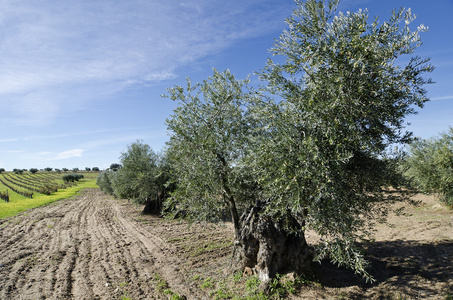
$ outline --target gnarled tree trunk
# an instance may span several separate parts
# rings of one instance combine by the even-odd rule
[[[262,213],[266,204],[263,202],[257,202],[257,204],[251,207],[244,212],[240,219],[241,228],[239,233],[239,239],[236,251],[236,259],[238,259],[242,268],[249,268],[257,272],[262,283],[261,288],[264,289],[268,286],[269,281],[278,273],[283,273],[289,271],[293,271],[299,274],[311,274],[312,252],[305,239],[301,224],[296,220],[289,210],[285,212],[279,220],[275,220],[269,216]]]
[[[144,214],[150,214],[157,215],[161,213],[162,207],[162,201],[159,199],[146,198],[145,206],[142,212]]]

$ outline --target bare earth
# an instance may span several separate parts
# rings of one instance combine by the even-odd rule
[[[15,217],[0,221],[0,299],[166,299],[177,294],[185,296],[189,299],[210,299],[219,288],[218,282],[228,285],[230,295],[244,293],[244,281],[234,284],[231,275],[232,231],[230,226],[194,224],[190,227],[184,222],[163,220],[158,217],[140,215],[141,207],[136,207],[125,200],[116,200],[104,195],[97,189],[86,189],[79,196],[26,212]],[[453,211],[442,206],[431,196],[417,195],[416,200],[422,201],[418,206],[408,207],[402,215],[389,215],[389,225],[379,225],[373,242],[365,246],[368,259],[373,263],[371,272],[376,278],[375,284],[366,283],[351,272],[325,263],[319,269],[319,280],[303,285],[298,293],[288,297],[296,299],[446,299],[453,296]]]

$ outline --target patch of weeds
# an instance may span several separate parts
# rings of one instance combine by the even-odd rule
[[[209,277],[205,279],[204,280],[202,284],[201,283],[201,288],[205,288],[204,289],[208,288],[212,288],[214,286],[213,279]]]
[[[304,284],[309,284],[313,282],[309,279],[305,278],[292,274],[284,275],[277,274],[275,278],[269,283],[269,287],[267,293],[260,290],[260,286],[261,282],[258,276],[254,275],[247,278],[245,282],[245,293],[234,297],[231,299],[238,300],[256,300],[279,299],[285,299],[291,294],[295,294],[300,287]],[[234,282],[237,283],[245,279],[240,272],[235,272],[232,277]],[[217,298],[220,299],[225,299],[223,298]]]
[[[189,241],[194,238],[190,236],[182,236],[184,237],[179,237],[171,238],[167,240],[166,241],[170,243],[174,243],[178,242]]]
[[[453,294],[449,293],[448,293],[445,298],[445,300],[453,300]]]
[[[174,292],[170,289],[168,283],[166,282],[164,278],[163,278],[158,274],[157,273],[154,277],[154,278],[157,282],[157,290],[158,292],[163,294],[169,296],[171,300],[182,300],[186,298],[183,296],[181,296]]]
[[[154,277],[154,278],[157,282],[157,290],[160,292],[162,292],[168,288],[168,283],[158,274],[157,273]]]
[[[226,299],[231,299],[232,297],[232,295],[228,290],[224,282],[220,282],[216,290],[211,292],[210,295],[211,298],[212,296],[215,300]]]
[[[242,281],[243,277],[243,275],[241,271],[237,271],[233,273],[232,278],[233,276],[233,281],[234,283],[238,283],[238,282]]]
[[[246,287],[246,293],[245,297],[241,298],[237,298],[235,299],[258,300],[266,300],[269,298],[268,297],[264,292],[259,290],[260,281],[257,275],[253,275],[248,278],[245,285]]]
[[[285,297],[289,294],[294,294],[296,291],[296,280],[281,280],[283,279],[282,275],[278,274],[277,274],[275,278],[270,282],[270,294],[275,295],[279,297]]]
[[[131,300],[131,299],[128,295],[126,291],[123,291],[123,294],[120,299],[123,300]],[[119,288],[121,289],[128,286],[130,284],[127,282],[122,282],[118,284]]]
[[[204,253],[204,252],[208,252],[214,250],[219,249],[230,246],[233,243],[229,241],[230,242],[226,242],[218,244],[213,243],[208,245],[205,245],[205,247],[199,247],[189,256],[193,257],[197,256]]]
[[[163,294],[168,295],[170,296],[170,300],[182,300],[187,299],[183,296],[181,296],[174,292],[169,289],[167,289],[163,291]]]
[[[49,224],[48,223],[47,228],[53,228],[54,225],[53,224]]]

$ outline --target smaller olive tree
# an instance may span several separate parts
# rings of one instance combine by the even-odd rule
[[[448,132],[443,133],[438,137],[426,140],[426,139],[413,142],[410,146],[408,155],[403,163],[403,166],[405,170],[404,174],[422,190],[429,193],[438,193],[441,200],[453,208],[453,128],[451,127]]]
[[[0,168],[0,173],[5,172],[5,169],[4,168]]]
[[[16,174],[23,174],[24,170],[23,169],[19,169],[15,168],[14,170],[13,168],[13,172]]]
[[[125,152],[121,153],[120,160],[122,164],[113,167],[118,167],[117,171],[110,170],[101,174],[98,178],[98,182],[104,187],[103,190],[109,191],[109,182],[114,195],[119,198],[128,198],[139,204],[145,204],[143,213],[161,213],[164,200],[168,197],[169,192],[167,183],[171,177],[166,166],[165,155],[154,152],[150,146],[138,140],[128,146]]]
[[[115,171],[108,169],[98,174],[96,182],[99,187],[105,194],[114,195],[114,192],[112,187],[111,178],[113,175],[111,174]]]

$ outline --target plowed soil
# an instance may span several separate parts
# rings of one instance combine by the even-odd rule
[[[164,220],[157,217],[140,215],[141,207],[137,207],[126,200],[118,200],[102,194],[99,189],[86,189],[74,198],[59,201],[47,206],[30,210],[15,217],[0,221],[0,299],[165,299],[182,295],[189,299],[211,299],[219,289],[217,282],[228,283],[230,297],[244,289],[244,281],[233,283],[231,276],[232,231],[230,226],[195,224],[189,227],[185,222]],[[369,271],[377,278],[375,283],[367,283],[350,272],[325,263],[318,270],[318,279],[302,286],[297,293],[288,297],[295,299],[412,299],[445,299],[453,297],[453,212],[442,206],[432,197],[418,195],[419,205],[407,208],[403,214],[389,216],[389,225],[378,225],[374,241],[364,247],[373,268]]]
[[[188,275],[185,269],[184,257],[176,252],[177,248],[166,241],[175,234],[179,237],[189,234],[195,239],[199,234],[196,230],[178,222],[167,222],[151,217],[146,220],[140,220],[139,209],[124,201],[115,200],[101,193],[99,189],[87,189],[75,198],[61,201],[45,207],[34,209],[3,222],[0,227],[0,299],[143,299],[164,298],[172,292],[184,295],[190,299],[198,299],[203,297],[204,293],[192,288],[186,280]],[[208,234],[216,234],[212,227]],[[217,236],[221,238],[225,235],[221,233]]]

